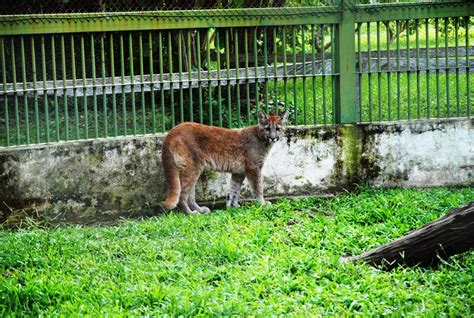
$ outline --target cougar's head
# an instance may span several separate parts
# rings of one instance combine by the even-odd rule
[[[267,116],[263,111],[259,111],[258,115],[259,117],[259,127],[260,131],[267,141],[272,142],[276,142],[281,137],[285,130],[285,126],[288,120],[289,113],[284,111],[278,116],[271,113]]]

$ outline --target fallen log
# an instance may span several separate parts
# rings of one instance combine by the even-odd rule
[[[340,258],[342,262],[365,262],[372,265],[381,265],[388,270],[402,264],[410,266],[421,266],[425,267],[438,265],[440,261],[448,258],[453,255],[465,252],[474,247],[474,200],[467,205],[455,208],[446,215],[421,227],[410,232],[406,235],[400,238],[357,256],[347,257]]]

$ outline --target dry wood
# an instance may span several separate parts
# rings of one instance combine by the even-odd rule
[[[382,265],[386,268],[392,268],[401,264],[412,266],[416,265],[423,266],[432,266],[438,264],[441,259],[446,259],[453,255],[465,252],[474,247],[474,200],[467,205],[453,209],[446,215],[417,229],[398,239],[360,255],[351,257],[345,257],[340,260],[343,262],[356,262],[360,261],[368,263],[372,265]]]

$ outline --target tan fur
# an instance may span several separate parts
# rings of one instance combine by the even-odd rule
[[[210,208],[197,206],[195,199],[195,185],[202,171],[207,168],[218,171],[232,173],[228,206],[238,206],[238,198],[243,180],[247,177],[255,195],[261,204],[266,204],[263,195],[261,170],[265,159],[273,142],[278,140],[285,128],[288,113],[267,116],[263,112],[259,112],[259,124],[239,130],[234,130],[203,125],[189,122],[180,124],[169,131],[163,142],[162,159],[168,191],[166,200],[161,205],[167,210],[175,209],[178,205],[187,213],[208,213]]]

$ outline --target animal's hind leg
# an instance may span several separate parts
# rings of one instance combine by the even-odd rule
[[[162,154],[162,159],[164,171],[165,178],[167,186],[167,197],[165,201],[161,202],[161,206],[167,211],[176,208],[179,201],[181,191],[180,178],[180,173],[178,167],[177,167],[172,154],[169,148],[164,146]]]
[[[210,209],[208,207],[204,206],[200,206],[196,203],[195,198],[195,191],[196,183],[194,183],[189,193],[188,202],[189,207],[193,210],[196,210],[203,214],[205,213],[209,213],[210,211]]]
[[[188,172],[182,173],[180,177],[181,181],[181,194],[179,202],[180,207],[188,214],[196,214],[201,212],[197,204],[188,204],[190,203],[190,197],[194,197],[194,191],[195,185],[200,175],[200,171],[190,171],[185,169],[183,170]],[[191,201],[195,201],[193,198]]]

